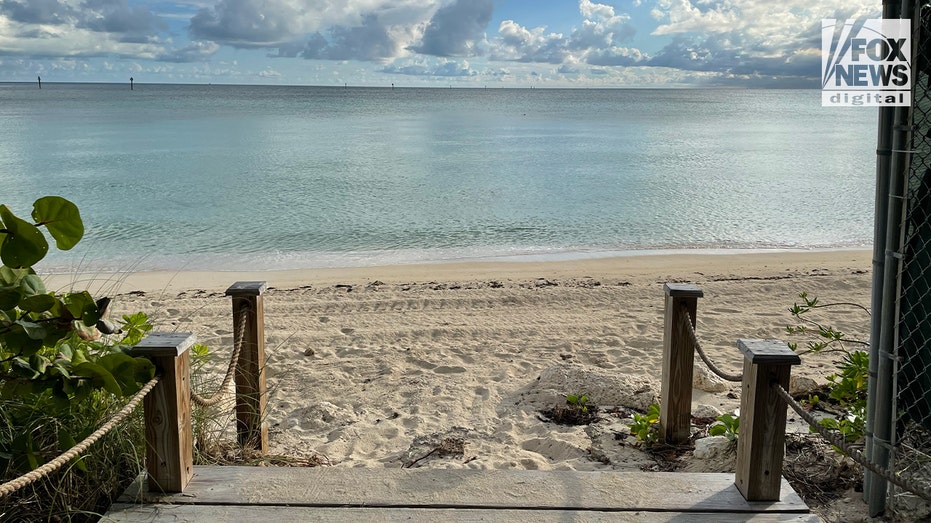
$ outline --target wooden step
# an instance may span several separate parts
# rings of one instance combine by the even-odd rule
[[[195,467],[195,476],[183,494],[155,495],[143,492],[141,477],[112,507],[102,521],[132,523],[146,521],[249,522],[278,523],[288,521],[498,521],[509,522],[602,521],[815,522],[819,521],[783,478],[781,500],[774,502],[747,502],[735,488],[733,474],[679,473],[440,469],[221,467]]]

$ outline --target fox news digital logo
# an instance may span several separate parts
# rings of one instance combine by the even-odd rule
[[[839,21],[825,18],[822,22],[822,106],[911,106],[911,66],[910,21],[897,19],[875,19]]]

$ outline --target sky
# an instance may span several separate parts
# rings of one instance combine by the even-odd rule
[[[200,83],[365,86],[504,87],[730,87],[770,88],[819,87],[821,19],[879,18],[880,0],[627,0],[623,1],[565,0],[0,0],[0,82],[36,81],[38,75],[45,82],[128,82],[131,76],[138,83]]]

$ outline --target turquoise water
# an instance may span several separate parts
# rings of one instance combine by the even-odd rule
[[[217,269],[322,267],[517,256],[582,257],[617,252],[681,249],[800,249],[868,246],[872,237],[876,111],[862,108],[821,108],[819,91],[765,90],[697,90],[391,89],[299,87],[137,85],[133,92],[123,85],[89,84],[0,84],[0,202],[27,216],[36,196],[59,194],[78,203],[87,226],[86,240],[69,254],[51,254],[44,267],[68,269]]]

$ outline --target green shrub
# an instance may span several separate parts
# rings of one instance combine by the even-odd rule
[[[659,404],[653,403],[648,408],[646,414],[633,413],[634,422],[629,427],[632,435],[636,436],[639,441],[647,445],[651,445],[657,441],[658,437],[659,423],[661,411]]]
[[[104,319],[109,299],[95,300],[87,291],[58,293],[48,291],[33,267],[45,257],[49,246],[43,227],[59,249],[69,250],[83,238],[84,226],[76,206],[64,198],[49,196],[35,201],[30,222],[15,215],[6,205],[0,205],[0,394],[0,478],[6,482],[53,459],[93,432],[126,402],[124,398],[138,391],[155,373],[150,361],[128,354],[151,327],[145,314],[124,315],[120,329]],[[137,475],[142,461],[142,431],[138,419],[119,427],[63,470],[0,501],[0,519],[14,516],[25,521],[54,519],[81,520],[108,503],[111,496],[125,486],[125,479]],[[112,483],[123,484],[114,491]]]
[[[849,348],[849,346],[868,347],[870,343],[860,340],[848,338],[843,332],[812,318],[812,312],[818,309],[845,307],[859,309],[869,316],[869,310],[859,305],[851,303],[836,303],[820,304],[817,297],[810,297],[804,292],[799,295],[802,300],[801,304],[797,302],[788,310],[799,322],[795,325],[786,326],[789,335],[813,335],[814,339],[807,341],[805,349],[799,350],[798,343],[789,343],[790,347],[801,354],[829,352],[838,352],[844,355],[843,360],[837,364],[837,372],[826,377],[831,385],[828,397],[833,400],[847,413],[839,418],[825,418],[820,421],[821,425],[839,431],[846,439],[854,441],[860,439],[865,434],[865,425],[869,364],[869,354],[863,350]],[[815,395],[810,403],[814,406],[821,401]]]

